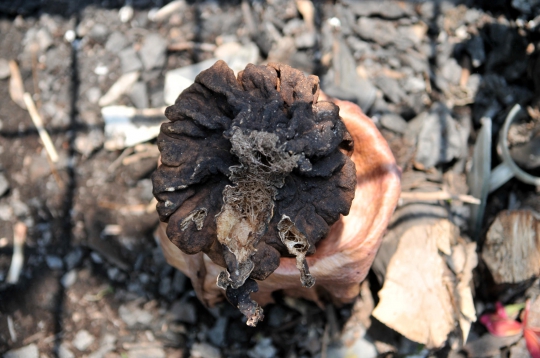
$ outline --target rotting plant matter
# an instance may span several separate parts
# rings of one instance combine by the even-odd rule
[[[248,296],[259,289],[256,280],[264,280],[278,267],[282,256],[295,256],[303,287],[312,287],[316,280],[310,274],[306,257],[314,253],[318,242],[326,236],[331,225],[348,212],[354,195],[356,176],[354,163],[347,156],[352,144],[351,138],[339,116],[339,108],[331,102],[318,102],[319,80],[285,65],[271,64],[264,66],[249,65],[235,77],[233,71],[221,60],[198,75],[194,83],[179,96],[175,104],[167,108],[166,115],[170,122],[163,124],[158,140],[162,163],[153,175],[154,194],[158,200],[158,212],[162,221],[168,222],[167,235],[175,245],[189,255],[203,251],[215,263],[225,268],[217,278],[217,285],[226,290],[227,299],[248,317],[247,325],[254,325],[263,318],[262,309]]]

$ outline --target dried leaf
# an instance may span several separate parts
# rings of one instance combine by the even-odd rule
[[[459,323],[465,340],[467,336],[472,322],[476,319],[471,290],[469,286],[472,275],[471,271],[476,265],[475,245],[456,240],[458,231],[456,226],[446,219],[440,219],[434,223],[430,222],[422,222],[407,229],[402,235],[396,251],[389,263],[386,274],[384,286],[379,294],[380,300],[372,315],[383,323],[411,340],[424,344],[429,348],[441,347],[454,327]],[[447,260],[452,261],[453,251],[461,251],[466,256],[459,259],[457,254],[452,266],[461,266],[455,277],[448,280],[448,270],[443,255],[448,252]]]

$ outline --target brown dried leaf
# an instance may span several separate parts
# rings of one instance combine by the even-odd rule
[[[401,237],[397,250],[388,265],[384,286],[379,294],[380,300],[372,315],[383,323],[411,340],[424,344],[429,348],[441,347],[458,321],[465,339],[468,334],[471,322],[475,320],[475,313],[469,284],[472,277],[471,271],[476,265],[475,244],[466,245],[457,241],[457,227],[446,219],[440,219],[433,224],[429,222],[420,223],[406,230]],[[451,261],[455,260],[451,266],[461,266],[454,279],[447,269],[444,256]],[[460,253],[451,254],[459,250],[467,257],[458,259]],[[451,253],[447,257],[444,252]]]
[[[528,210],[518,210],[514,211],[504,211],[499,214],[488,230],[482,253],[482,257],[493,276],[495,282],[499,284],[506,283],[516,283],[527,280],[540,274],[540,220],[535,212]]]

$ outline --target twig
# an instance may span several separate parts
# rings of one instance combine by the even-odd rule
[[[14,328],[14,325],[12,317],[8,315],[7,318],[8,329],[10,334],[10,337],[13,343],[17,341],[17,336],[16,332]]]
[[[19,68],[17,64],[14,60],[10,60],[9,64],[11,75],[9,86],[9,93],[12,100],[23,109],[27,109],[23,98],[24,91],[24,87],[22,77]]]
[[[23,250],[26,237],[27,226],[21,222],[17,222],[14,227],[14,243],[13,254],[6,282],[12,284],[17,284],[23,265],[24,261],[24,254]]]
[[[62,189],[64,188],[64,184],[55,166],[50,157],[51,156],[48,156],[46,157],[51,170],[51,172],[59,188]]]
[[[33,100],[30,94],[26,92],[23,97],[24,98],[24,102],[35,126],[47,152],[52,162],[55,163],[58,161],[58,155],[56,150],[48,133],[45,129],[43,125],[43,121],[36,108]]]
[[[132,147],[128,147],[130,148],[127,148],[121,153],[119,157],[114,160],[109,166],[107,170],[111,173],[115,171],[122,163],[123,159],[127,157],[133,153],[134,152],[134,148]]]
[[[447,192],[443,191],[438,191],[434,192],[402,192],[399,199],[409,199],[422,201],[443,200],[452,200],[461,201],[465,203],[473,204],[478,205],[481,203],[480,199],[473,197],[469,195],[453,195]]]
[[[113,210],[117,210],[123,213],[141,213],[146,212],[148,204],[131,204],[133,205],[120,204],[118,203],[102,200],[98,202],[98,207]]]
[[[27,345],[37,340],[41,339],[44,334],[44,332],[42,331],[38,331],[38,332],[24,339],[22,342],[23,345]]]
[[[183,42],[179,42],[171,44],[166,48],[170,51],[180,51],[191,50],[193,49],[207,52],[211,52],[215,50],[216,49],[216,45],[208,43],[198,43],[190,41],[187,41]]]
[[[134,154],[127,157],[123,158],[122,163],[122,165],[127,166],[134,163],[146,158],[157,158],[159,155],[159,151],[157,148],[157,146],[153,146],[153,148],[140,152]]]

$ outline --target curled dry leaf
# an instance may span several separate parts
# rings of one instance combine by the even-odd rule
[[[491,272],[494,280],[497,284],[522,282],[540,274],[540,221],[538,216],[535,212],[528,210],[518,210],[514,211],[502,211],[491,225],[486,235],[486,240],[482,252],[482,258]]]
[[[335,104],[317,100],[320,94],[317,76],[307,76],[285,65],[249,66],[235,78],[232,70],[222,60],[197,76],[195,83],[181,94],[174,105],[167,109],[166,116],[172,121],[163,125],[158,140],[162,163],[152,177],[161,221],[169,223],[161,228],[160,240],[169,263],[188,274],[200,299],[210,306],[224,295],[248,317],[248,324],[255,325],[262,317],[262,310],[257,306],[271,301],[271,292],[282,289],[296,295],[318,300],[317,290],[307,290],[316,283],[322,289],[331,287],[330,293],[339,301],[350,301],[358,292],[358,284],[367,274],[382,233],[399,195],[399,173],[387,145],[368,119],[351,103],[343,103],[341,117]],[[359,201],[351,202],[355,195]]]
[[[411,340],[424,344],[429,348],[437,348],[443,345],[448,335],[459,324],[464,342],[467,338],[471,323],[475,321],[476,317],[470,285],[472,278],[472,269],[477,265],[476,247],[475,243],[466,243],[458,237],[458,228],[447,219],[440,219],[434,222],[430,221],[421,222],[409,228],[402,234],[396,251],[388,265],[384,285],[379,294],[380,300],[372,315],[383,323]]]

